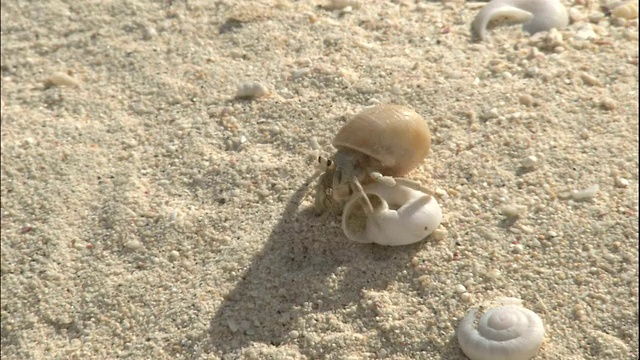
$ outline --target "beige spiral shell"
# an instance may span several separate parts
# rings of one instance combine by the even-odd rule
[[[402,176],[417,167],[424,159],[430,149],[431,139],[430,133],[425,120],[420,115],[410,108],[399,105],[381,105],[362,111],[345,124],[339,131],[333,141],[333,146],[339,150],[345,148],[358,151],[380,162],[382,166],[378,171],[384,175],[393,176]]]

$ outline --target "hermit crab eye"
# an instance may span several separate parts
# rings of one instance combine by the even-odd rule
[[[318,156],[317,160],[320,165],[321,163],[322,165],[323,161],[326,167],[331,167],[334,163],[332,160],[324,158],[323,156]]]

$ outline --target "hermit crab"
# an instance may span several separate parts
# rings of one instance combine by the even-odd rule
[[[322,157],[318,159],[323,172],[317,184],[314,206],[317,213],[320,214],[329,209],[341,209],[354,192],[360,194],[359,199],[364,202],[368,212],[373,212],[373,207],[362,186],[376,181],[391,187],[395,185],[394,177],[401,177],[417,167],[424,159],[430,149],[431,137],[425,120],[417,113],[408,107],[397,105],[380,105],[362,111],[352,118],[339,130],[332,143],[338,151],[328,159]]]

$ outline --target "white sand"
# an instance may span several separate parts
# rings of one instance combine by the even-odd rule
[[[342,15],[319,7],[321,1],[174,1],[171,6],[156,0],[49,2],[6,1],[2,3],[2,313],[2,359],[247,359],[465,359],[455,339],[455,327],[470,307],[500,296],[519,297],[543,318],[548,334],[537,359],[627,359],[638,358],[638,22],[593,21],[595,38],[578,42],[573,38],[589,19],[561,31],[563,42],[533,41],[516,26],[494,29],[490,43],[470,44],[469,25],[479,6],[405,1],[379,1]],[[342,234],[336,216],[314,217],[308,184],[313,167],[312,137],[330,154],[332,136],[348,117],[374,103],[410,105],[427,119],[433,136],[432,154],[410,177],[437,191],[445,214],[444,235],[409,247],[389,248],[351,244]],[[254,100],[233,100],[240,81],[259,81],[273,94]],[[45,81],[57,72],[69,73],[81,86],[45,86]],[[570,191],[600,185],[594,198],[574,202]],[[588,7],[576,5],[573,10],[587,18],[600,10],[594,1]],[[538,158],[535,168],[526,171],[520,162],[529,155]],[[469,296],[456,292],[462,284]]]

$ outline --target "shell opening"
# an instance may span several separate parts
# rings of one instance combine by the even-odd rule
[[[369,211],[367,202],[361,194],[354,194],[347,202],[342,213],[342,227],[345,234],[350,240],[361,243],[375,243],[388,246],[408,245],[423,240],[437,228],[442,219],[441,209],[434,198],[423,192],[408,188],[399,184],[390,187],[380,183],[372,183],[362,189],[367,195],[367,200],[371,203],[372,211]]]
[[[350,233],[356,238],[360,237],[365,233],[368,216],[365,210],[365,201],[360,201],[355,203],[347,215],[347,219],[345,223],[345,231]],[[383,201],[381,197],[376,194],[366,194],[374,208],[374,212],[382,206]]]

